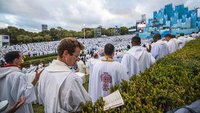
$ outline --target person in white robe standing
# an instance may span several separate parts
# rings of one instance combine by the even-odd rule
[[[92,74],[93,67],[96,62],[100,61],[98,53],[94,53],[90,59],[89,58],[86,64],[87,67],[89,71],[89,75]]]
[[[175,40],[175,41],[178,45],[178,50],[182,48],[179,47],[183,44],[182,43],[180,40],[179,41],[175,35],[171,35],[173,40]]]
[[[41,79],[39,80],[38,89],[38,95],[40,102],[44,105],[45,113],[61,113],[76,112],[81,110],[81,104],[91,100],[87,92],[82,85],[83,82],[81,78],[77,75],[70,69],[76,62],[79,59],[80,51],[84,49],[84,46],[79,42],[75,39],[71,38],[65,38],[63,39],[62,39],[57,48],[57,53],[58,55],[57,60],[53,60],[53,61],[49,66],[45,68],[41,75]]]
[[[100,61],[98,54],[99,53],[95,53],[91,56],[93,57],[88,60],[86,65],[87,65],[89,72],[89,76],[91,77],[93,69],[93,68],[95,64],[96,63]],[[93,86],[92,85],[91,82],[92,84],[91,80],[93,79],[89,79],[89,86]],[[90,95],[91,91],[91,87],[88,88],[88,92]]]
[[[169,55],[169,49],[167,45],[164,41],[161,40],[161,35],[160,34],[156,34],[153,36],[153,40],[154,42],[150,45],[151,47],[150,46],[151,50],[150,49],[151,53],[156,60],[157,60],[167,55],[168,53]]]
[[[36,72],[36,75],[33,81],[32,80],[32,84],[28,82],[25,74],[21,72],[20,67],[21,64],[23,60],[23,55],[18,51],[12,51],[7,53],[6,53],[4,58],[7,64],[3,66],[5,67],[0,68],[0,100],[8,100],[9,103],[8,108],[9,108],[17,102],[21,97],[25,97],[25,103],[14,113],[32,113],[33,111],[32,106],[32,102],[37,99],[34,91],[34,86],[37,82],[39,80],[40,74],[41,73]]]
[[[89,83],[90,94],[93,103],[100,97],[104,97],[110,94],[110,88],[116,84],[120,84],[122,81],[123,80],[129,80],[128,74],[127,76],[124,66],[120,64],[120,63],[113,60],[114,52],[114,47],[113,45],[109,43],[110,44],[106,44],[104,49],[104,53],[105,55],[103,59],[98,62],[96,62],[93,68],[92,75],[91,73]]]
[[[169,52],[170,54],[175,52],[179,49],[179,45],[176,39],[171,37],[173,36],[170,34],[166,34],[165,39],[167,42],[167,44],[169,48]]]
[[[79,67],[79,72],[86,74],[86,67],[85,63],[84,63],[82,58],[78,60],[80,61],[77,62],[78,69]]]
[[[150,67],[154,62],[155,64],[155,58],[150,54],[152,53],[147,52],[146,48],[145,48],[141,46],[139,45],[141,45],[141,41],[140,37],[136,36],[134,36],[131,41],[133,47],[126,52],[123,57],[122,60],[121,64],[125,66],[127,71],[127,73],[129,76],[130,77],[134,75],[136,75],[140,73],[145,71],[145,69]]]
[[[187,42],[188,42],[185,36],[184,37],[184,33],[180,33],[180,37],[179,35],[178,40],[182,42],[179,46],[179,49],[182,49]]]

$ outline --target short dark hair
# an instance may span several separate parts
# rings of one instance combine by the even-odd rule
[[[180,36],[184,36],[184,33],[180,33]]]
[[[174,35],[170,35],[173,37],[171,38],[176,38],[176,36]]]
[[[154,35],[153,38],[160,39],[161,39],[161,35],[158,33]]]
[[[165,37],[169,37],[172,38],[172,35],[170,34],[166,34]]]
[[[80,42],[73,38],[64,38],[64,40],[63,38],[57,48],[58,56],[61,57],[62,57],[63,54],[66,49],[70,55],[74,55],[73,54],[75,51],[76,47],[80,48],[82,51],[84,48],[84,47]]]
[[[111,44],[109,43],[105,45],[104,49],[104,53],[107,55],[112,55],[114,52],[115,47]]]
[[[139,36],[136,36],[132,37],[131,43],[135,42],[136,43],[141,43],[141,38]]]
[[[127,45],[127,49],[130,49],[132,47],[129,45]]]
[[[96,53],[94,53],[93,57],[96,58],[98,58],[98,54]]]
[[[20,51],[11,51],[7,53],[6,53],[4,57],[4,58],[6,62],[6,63],[10,64],[13,63],[13,62],[15,59],[20,57]]]

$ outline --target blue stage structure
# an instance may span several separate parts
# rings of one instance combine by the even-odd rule
[[[149,36],[159,32],[163,38],[166,34],[170,33],[175,35],[179,35],[180,33],[189,34],[193,33],[194,32],[198,32],[200,28],[200,17],[198,17],[198,8],[197,8],[190,10],[189,11],[188,7],[184,7],[184,5],[183,4],[175,6],[175,8],[174,9],[172,4],[167,4],[169,5],[165,5],[164,10],[163,8],[158,11],[154,11],[153,14],[153,18],[148,19],[146,27],[143,33],[138,33],[141,38],[148,38],[152,36]]]

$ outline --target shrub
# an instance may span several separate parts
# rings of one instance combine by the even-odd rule
[[[29,64],[36,65],[37,65],[41,63],[46,64],[50,62],[52,62],[52,60],[56,59],[56,56],[50,55],[51,56],[44,57],[44,56],[40,58],[41,57],[37,58],[30,59],[28,60],[26,59],[23,65],[23,67],[28,67],[31,65]],[[46,56],[46,55],[45,54],[45,56]]]

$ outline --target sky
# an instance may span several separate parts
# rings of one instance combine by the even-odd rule
[[[105,28],[118,26],[119,27],[123,26],[130,27],[135,25],[136,21],[141,19],[141,14],[146,14],[147,19],[153,17],[153,11],[157,11],[162,8],[169,3],[173,3],[173,6],[182,4],[190,9],[193,9],[200,6],[200,0],[0,0],[0,28],[4,28],[8,26],[13,26],[24,29],[28,31],[35,32],[41,32],[41,24],[45,24],[48,25],[48,29],[53,28],[61,27],[65,29],[70,30],[80,31],[84,27],[88,27],[92,28],[97,27],[100,25]]]

